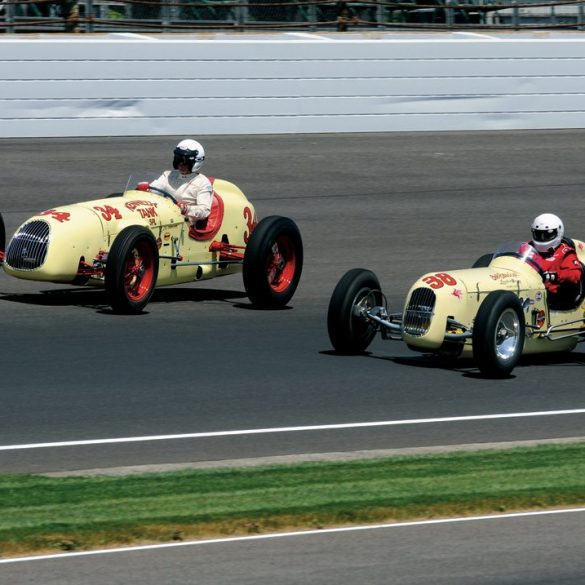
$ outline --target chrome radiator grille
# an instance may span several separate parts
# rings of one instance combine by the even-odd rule
[[[23,270],[33,270],[39,268],[44,262],[46,257],[49,240],[49,235],[50,229],[47,222],[36,220],[26,224],[15,234],[10,243],[6,252],[6,261],[8,265],[14,269]]]
[[[418,288],[413,291],[404,315],[403,324],[403,331],[408,334],[415,336],[421,336],[427,333],[431,324],[436,298],[434,291],[427,288]]]

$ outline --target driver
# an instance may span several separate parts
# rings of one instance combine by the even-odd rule
[[[161,189],[173,196],[178,201],[182,213],[189,218],[191,224],[208,217],[211,209],[213,190],[210,180],[204,175],[199,172],[205,158],[205,154],[202,144],[192,139],[184,139],[178,143],[174,150],[173,171],[164,171],[161,176],[150,184],[151,187]]]
[[[560,218],[554,214],[546,213],[536,217],[531,225],[533,240],[528,244],[538,252],[532,255],[531,260],[536,264],[542,275],[545,286],[548,292],[549,306],[560,306],[573,305],[579,293],[581,279],[583,275],[583,267],[578,258],[572,241],[564,238],[564,225]]]

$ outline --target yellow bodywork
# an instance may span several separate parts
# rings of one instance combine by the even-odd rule
[[[459,270],[450,270],[425,274],[414,283],[407,295],[403,311],[403,339],[412,349],[434,352],[444,347],[446,333],[461,333],[472,330],[479,307],[489,293],[496,290],[511,291],[522,300],[527,326],[523,354],[556,351],[570,351],[577,343],[576,337],[563,337],[568,331],[583,330],[585,313],[584,304],[571,311],[549,311],[546,300],[546,290],[539,273],[520,259],[510,256],[501,256],[493,259],[488,267]],[[431,289],[436,297],[431,319],[422,328],[429,328],[422,334],[408,333],[407,322],[407,312],[413,293],[418,289]],[[463,355],[472,355],[472,339],[466,339],[463,346]],[[575,242],[579,259],[585,261],[583,242]],[[542,335],[551,324],[555,329],[548,338]],[[463,326],[459,328],[455,325],[448,326],[449,319]],[[577,324],[569,322],[581,320]],[[540,325],[537,329],[530,326]]]
[[[176,205],[169,199],[150,192],[131,190],[125,192],[120,196],[94,200],[50,209],[32,217],[23,224],[17,232],[32,222],[45,222],[49,229],[47,253],[42,265],[33,269],[17,269],[4,262],[3,267],[8,274],[23,279],[64,283],[75,282],[81,261],[91,265],[102,254],[107,254],[117,235],[127,226],[143,226],[151,231],[158,245],[160,258],[157,286],[176,284],[205,279],[241,271],[241,264],[213,264],[219,260],[219,253],[210,251],[211,241],[223,241],[235,246],[245,246],[256,220],[254,207],[238,187],[227,181],[216,179],[213,184],[214,190],[223,201],[224,211],[220,229],[211,239],[200,241],[189,236],[189,224]],[[88,284],[103,286],[103,278],[90,278]]]

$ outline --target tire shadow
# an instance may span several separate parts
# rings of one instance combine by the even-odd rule
[[[89,308],[106,313],[112,313],[105,291],[101,289],[73,288],[71,289],[63,289],[47,290],[36,293],[0,293],[0,301],[51,307],[82,307]],[[233,301],[248,297],[245,292],[239,291],[211,289],[170,288],[168,289],[156,289],[149,304],[191,302],[199,303],[209,301],[221,301],[231,303],[234,307],[241,304]]]
[[[489,378],[482,375],[471,358],[452,358],[428,354],[424,354],[409,356],[381,356],[368,351],[358,354],[344,354],[331,350],[319,351],[320,354],[342,358],[346,357],[375,359],[415,368],[434,370],[444,370],[458,373],[467,378],[500,381],[513,379],[517,377],[516,373],[518,369],[539,366],[585,366],[585,353],[575,352],[577,351],[558,353],[529,355],[521,357],[519,363],[509,376],[502,378]]]

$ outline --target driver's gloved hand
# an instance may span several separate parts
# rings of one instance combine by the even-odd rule
[[[558,274],[554,272],[550,272],[546,271],[548,272],[544,272],[543,277],[544,282],[547,282],[554,283],[558,281]]]
[[[178,204],[182,214],[185,215],[187,214],[188,209],[189,205],[187,202],[183,201],[179,201]]]

